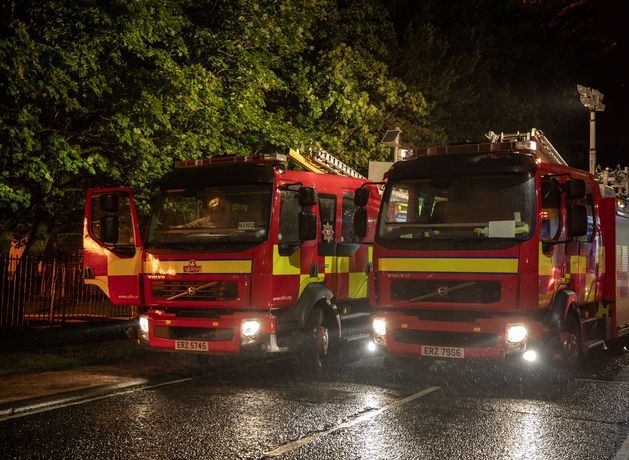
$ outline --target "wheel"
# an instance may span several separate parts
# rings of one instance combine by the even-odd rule
[[[575,378],[580,369],[583,359],[583,355],[580,328],[579,323],[573,315],[568,314],[565,320],[561,331],[559,335],[559,345],[560,349],[559,368],[560,373],[565,377],[569,379]]]
[[[305,338],[302,351],[302,367],[308,374],[319,375],[327,363],[329,357],[330,347],[330,336],[329,329],[323,324],[324,314],[322,308],[313,308],[306,321],[305,330]]]

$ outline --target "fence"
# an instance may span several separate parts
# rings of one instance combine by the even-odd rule
[[[113,305],[100,289],[95,286],[83,284],[82,256],[62,256],[47,259],[19,258],[0,258],[0,329],[10,329],[61,324],[72,321],[91,321],[99,319],[120,319],[129,318],[133,315],[132,306],[121,306]]]

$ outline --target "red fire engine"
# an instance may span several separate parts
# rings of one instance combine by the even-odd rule
[[[573,374],[589,349],[606,344],[622,344],[629,332],[629,219],[615,214],[614,190],[597,182],[591,174],[569,167],[539,130],[524,134],[496,135],[486,144],[449,146],[415,150],[413,160],[396,162],[388,172],[374,243],[373,335],[375,343],[386,349],[385,363],[413,362],[428,365],[436,359],[472,359],[553,364],[553,368]],[[365,210],[356,212],[356,234],[366,232]],[[367,205],[366,187],[356,193],[356,205]]]
[[[175,170],[163,178],[145,234],[141,237],[131,189],[125,188],[92,189],[88,191],[85,211],[84,246],[85,282],[100,287],[115,304],[136,305],[139,315],[139,340],[153,349],[214,354],[299,352],[305,368],[318,372],[333,351],[337,351],[342,340],[369,335],[368,278],[371,272],[371,234],[360,242],[353,232],[354,190],[367,181],[324,151],[305,157],[292,150],[288,155],[311,171],[284,170],[287,155],[228,156],[177,162]],[[374,191],[371,198],[370,219],[375,223],[380,196]]]

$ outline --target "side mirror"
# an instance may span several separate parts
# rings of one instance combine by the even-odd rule
[[[301,207],[306,207],[315,205],[317,201],[317,194],[314,188],[310,187],[300,187],[298,194],[298,202]]]
[[[360,188],[355,190],[354,197],[354,205],[358,207],[365,207],[367,204],[369,200],[369,191],[366,187],[362,187]]]
[[[298,216],[298,221],[299,237],[302,242],[305,241],[315,240],[317,237],[317,231],[316,218],[315,214],[309,211],[301,211]]]
[[[567,208],[567,230],[570,237],[578,237],[587,235],[588,226],[586,206],[582,205],[569,204]]]
[[[366,237],[367,231],[367,211],[365,207],[360,207],[355,210],[354,215],[354,219],[353,224],[354,234],[360,238]]]
[[[583,199],[586,195],[586,190],[585,181],[581,179],[569,179],[563,186],[563,188],[567,198],[571,200]]]
[[[104,194],[100,196],[99,201],[100,199],[100,207],[102,211],[113,213],[117,213],[119,209],[119,204],[118,195],[111,193],[107,193],[109,194]]]
[[[103,243],[108,244],[116,244],[119,239],[119,221],[118,216],[114,215],[108,215],[100,217],[100,239]]]

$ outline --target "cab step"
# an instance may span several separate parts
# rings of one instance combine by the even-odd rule
[[[593,349],[600,347],[606,348],[605,343],[605,341],[601,339],[590,339],[592,340],[587,340],[583,342],[582,347],[584,353],[586,354],[592,350]]]

